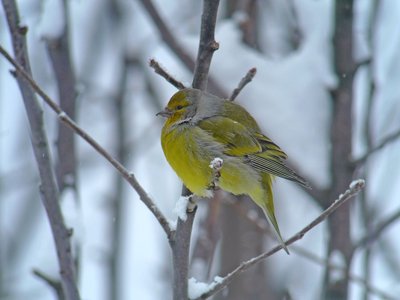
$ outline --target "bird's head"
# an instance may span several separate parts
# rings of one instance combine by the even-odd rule
[[[201,96],[201,91],[194,89],[183,89],[174,94],[171,98],[164,110],[156,114],[158,116],[162,116],[167,118],[167,123],[174,124],[182,121],[191,119],[196,113],[198,101]]]

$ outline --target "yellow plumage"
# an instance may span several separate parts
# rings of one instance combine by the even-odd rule
[[[275,215],[272,188],[272,180],[274,175],[298,182],[305,187],[309,187],[306,181],[285,165],[283,161],[287,156],[280,148],[267,137],[262,134],[260,129],[253,117],[242,107],[235,103],[195,89],[184,89],[173,95],[164,111],[158,114],[167,118],[161,133],[161,141],[163,150],[168,162],[190,191],[196,195],[204,197],[211,197],[213,192],[212,184],[215,179],[213,171],[210,167],[210,162],[217,157],[223,160],[222,168],[219,172],[218,185],[221,189],[237,195],[246,194],[261,207],[274,228],[281,243],[283,242]]]

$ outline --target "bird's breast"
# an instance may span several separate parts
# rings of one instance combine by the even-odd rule
[[[210,186],[213,180],[213,175],[212,170],[209,166],[211,161],[217,157],[223,156],[222,149],[220,145],[214,141],[212,137],[198,127],[188,124],[181,124],[174,127],[164,127],[162,133],[162,147],[167,160],[176,173],[187,187],[196,195],[207,197],[211,195]]]

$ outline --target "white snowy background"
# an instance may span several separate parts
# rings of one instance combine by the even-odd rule
[[[221,48],[215,53],[210,73],[226,91],[231,92],[245,73],[252,67],[257,67],[257,76],[242,92],[237,100],[253,114],[264,130],[289,156],[297,168],[320,188],[328,186],[330,179],[329,169],[330,127],[332,108],[329,91],[336,83],[332,62],[333,1],[315,0],[270,1],[259,1],[261,25],[259,35],[262,54],[243,44],[238,26],[241,16],[218,19],[215,37]],[[146,66],[149,58],[155,58],[174,76],[190,86],[192,75],[163,43],[157,30],[138,1],[131,0],[117,1],[122,9],[119,20],[111,19],[110,0],[70,0],[69,5],[70,40],[72,47],[72,59],[78,82],[77,122],[111,152],[115,153],[114,136],[115,124],[112,100],[117,91],[124,55],[136,58],[143,67],[129,76],[126,117],[130,125],[128,141],[132,146],[127,168],[133,171],[144,188],[170,219],[176,218],[173,209],[182,185],[165,160],[159,142],[162,121],[154,114],[164,106],[176,89]],[[38,177],[29,139],[28,124],[20,93],[6,61],[0,57],[0,299],[55,299],[47,285],[31,274],[34,267],[56,278],[58,273],[53,241],[38,191]],[[110,253],[109,209],[116,173],[109,164],[84,142],[77,137],[79,161],[78,186],[80,202],[78,206],[67,193],[63,197],[63,209],[68,226],[74,227],[74,242],[81,246],[80,288],[82,299],[105,300],[108,277],[104,267]],[[369,41],[368,32],[373,0],[357,0],[355,4],[355,59],[361,61],[373,55],[372,66],[375,89],[371,128],[374,146],[400,126],[400,0],[381,0],[373,30],[372,49]],[[170,257],[167,240],[160,227],[133,190],[125,185],[126,200],[122,282],[118,282],[125,299],[169,299],[170,291],[169,265]],[[64,25],[59,0],[22,0],[18,2],[22,22],[29,27],[28,38],[29,51],[34,77],[51,96],[56,98],[55,82],[43,41],[44,37],[57,36]],[[399,138],[372,156],[368,162],[367,194],[377,222],[400,208],[400,143]],[[295,255],[277,254],[270,260],[277,286],[284,283],[294,299],[318,299],[323,279],[323,269],[315,262]],[[372,275],[370,284],[395,296],[400,294],[400,222],[395,222],[381,237],[382,242],[372,247]],[[288,238],[320,214],[320,207],[294,184],[278,179],[275,186],[277,212],[282,231]],[[158,0],[154,2],[181,45],[194,57],[197,52],[201,1]],[[355,78],[354,95],[354,158],[366,152],[362,128],[369,88],[368,65],[359,68]],[[326,224],[322,224],[307,235],[298,243],[323,258],[326,250]],[[285,34],[294,21],[288,8],[290,1],[294,5],[302,37],[299,49],[290,50]],[[359,206],[356,199],[352,208],[352,237],[356,240],[366,233],[359,220]],[[53,112],[43,105],[50,143],[54,145],[57,120]],[[3,12],[0,8],[0,43],[11,52],[10,37]],[[363,276],[362,256],[357,252],[350,271]],[[362,285],[351,283],[350,299],[360,299]],[[157,97],[149,95],[149,83]]]

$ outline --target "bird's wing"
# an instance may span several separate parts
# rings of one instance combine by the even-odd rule
[[[245,162],[253,167],[253,168],[262,172],[270,173],[270,174],[296,182],[305,187],[310,189],[311,187],[308,182],[289,167],[285,164],[283,160],[274,156],[269,155],[268,151],[260,153],[247,155]]]
[[[289,167],[285,163],[284,161],[287,157],[286,153],[283,152],[278,145],[277,145],[270,139],[264,135],[255,132],[255,136],[262,147],[261,153],[251,154],[246,157],[246,162],[250,165],[257,170],[268,173],[283,178],[296,182],[303,186],[307,188],[311,188],[308,182]]]
[[[271,157],[276,157],[282,159],[286,159],[287,157],[286,153],[283,152],[278,145],[275,144],[271,139],[264,135],[260,133],[254,133],[255,138],[256,138],[262,147],[262,151],[260,152],[265,152]]]
[[[288,157],[280,148],[267,137],[259,133],[252,133],[242,124],[229,118],[221,116],[215,116],[199,121],[196,125],[209,134],[220,144],[224,146],[224,152],[226,155],[243,157],[245,163],[251,166],[258,171],[267,173],[293,181],[298,183],[305,187],[310,188],[308,182],[296,173],[283,162]]]
[[[219,143],[224,146],[224,153],[231,156],[244,156],[250,154],[262,152],[262,146],[258,141],[247,129],[247,128],[238,122],[226,117],[220,116],[209,117],[198,122],[197,126],[204,130],[214,138]]]

